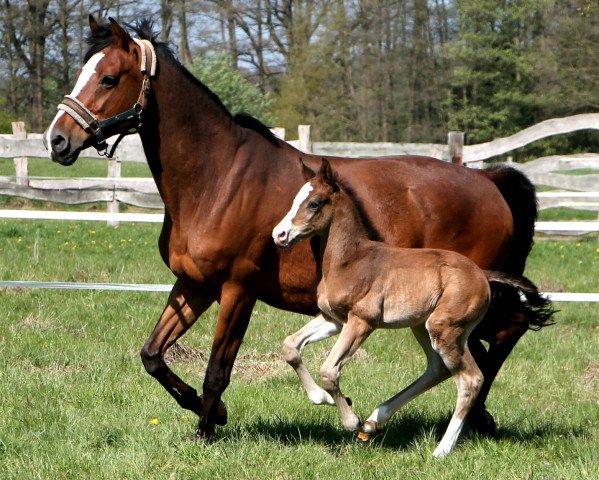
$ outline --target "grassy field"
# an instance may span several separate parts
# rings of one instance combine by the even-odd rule
[[[167,294],[155,293],[0,289],[1,315],[0,360],[0,479],[172,479],[342,479],[414,478],[423,479],[503,478],[508,479],[599,479],[599,313],[595,304],[561,303],[556,325],[524,336],[500,374],[487,404],[499,426],[497,439],[469,438],[448,458],[439,461],[430,456],[445,428],[455,401],[455,385],[450,381],[414,401],[394,417],[384,432],[365,445],[343,431],[334,408],[311,406],[279,351],[283,339],[308,319],[257,304],[231,383],[224,397],[229,409],[230,424],[219,429],[213,444],[192,441],[197,419],[179,407],[143,369],[138,353],[164,306]],[[124,283],[173,283],[173,277],[160,261],[156,246],[160,226],[144,224],[109,227],[102,223],[0,220],[0,279]],[[397,392],[421,373],[425,363],[420,349],[407,331],[376,332],[343,373],[343,389],[352,397],[357,413],[366,417],[377,403]],[[569,241],[539,240],[531,253],[527,274],[545,291],[599,292],[599,243],[595,234]],[[175,371],[200,390],[215,321],[216,308],[210,309],[179,344],[170,360]],[[42,159],[30,162],[31,176],[106,176],[106,161],[82,161],[67,169]],[[65,206],[0,197],[0,208],[104,209],[104,205]],[[332,341],[307,348],[305,358],[314,373],[331,345]],[[543,220],[592,219],[583,213],[558,208],[541,214]],[[123,176],[149,176],[146,164],[123,164]],[[0,161],[0,175],[13,175],[12,160]]]
[[[0,477],[4,479],[142,479],[205,479],[219,478],[276,479],[376,478],[461,479],[468,478],[561,479],[599,478],[599,314],[596,305],[561,303],[556,325],[524,336],[500,374],[487,404],[499,426],[498,439],[469,438],[448,459],[433,459],[431,454],[446,426],[455,401],[455,385],[449,381],[411,403],[393,418],[386,430],[366,445],[343,431],[334,408],[311,406],[279,353],[283,338],[306,322],[306,318],[257,304],[230,386],[224,397],[229,409],[230,424],[218,430],[215,442],[205,445],[192,440],[197,418],[180,408],[144,370],[137,354],[161,311],[167,294],[149,293],[1,289],[0,352]],[[159,260],[156,245],[159,225],[124,224],[114,229],[100,223],[0,221],[0,279],[108,282],[171,283],[173,278]],[[375,405],[413,380],[423,370],[423,356],[408,331],[377,332],[344,371],[343,386],[361,416],[367,416]],[[538,241],[532,253],[527,274],[545,290],[588,292],[598,291],[599,247],[596,235],[573,241]],[[217,312],[213,307],[183,339],[172,360],[174,370],[194,386],[200,388]],[[331,342],[307,348],[306,359],[315,372]]]

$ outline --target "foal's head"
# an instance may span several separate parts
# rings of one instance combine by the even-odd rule
[[[99,25],[90,14],[89,23],[91,32],[90,39],[91,47],[85,58],[86,62],[80,71],[75,87],[69,96],[75,100],[64,101],[75,109],[75,114],[60,109],[44,135],[44,142],[50,154],[51,159],[64,165],[69,165],[75,162],[81,150],[93,146],[97,147],[102,145],[102,139],[118,133],[126,132],[133,127],[137,127],[132,119],[125,118],[104,127],[102,121],[127,111],[138,104],[144,76],[141,71],[142,49],[117,22],[110,18],[110,25]],[[84,122],[76,119],[78,113]],[[94,130],[100,132],[99,136],[94,134]]]
[[[321,167],[317,175],[302,163],[303,176],[307,181],[297,194],[290,210],[274,229],[272,235],[276,245],[283,247],[288,247],[298,241],[323,232],[330,226],[333,213],[332,203],[334,195],[339,189],[328,161],[323,159]]]

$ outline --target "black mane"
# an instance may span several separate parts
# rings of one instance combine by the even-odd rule
[[[153,20],[148,18],[138,20],[135,24],[125,24],[126,28],[138,38],[151,41],[159,58],[166,61],[173,66],[182,74],[198,87],[213,101],[238,125],[255,131],[277,146],[279,145],[278,138],[270,131],[269,127],[254,117],[246,113],[238,113],[233,116],[218,96],[184,67],[175,56],[167,43],[158,40],[159,32],[155,30]],[[84,57],[84,62],[88,61],[92,56],[115,42],[110,25],[106,23],[101,25],[86,37],[86,41],[89,47]]]

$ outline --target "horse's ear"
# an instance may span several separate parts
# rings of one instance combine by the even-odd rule
[[[338,191],[338,186],[335,177],[335,175],[332,169],[328,160],[323,157],[321,166],[318,174],[323,180],[326,184],[333,188],[333,191]]]
[[[129,45],[131,38],[127,32],[116,22],[113,18],[109,17],[112,32],[117,42],[120,47],[127,52],[129,52]]]
[[[99,24],[98,23],[92,14],[90,13],[88,17],[89,26],[92,33],[93,34],[97,32],[99,28]]]
[[[305,181],[309,181],[310,180],[315,176],[315,172],[308,167],[306,165],[300,157],[300,163],[302,170],[302,174]]]

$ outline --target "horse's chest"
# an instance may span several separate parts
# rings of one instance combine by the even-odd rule
[[[321,282],[318,287],[317,292],[317,301],[319,309],[326,315],[342,323],[346,322],[349,309],[349,307],[344,300],[343,296],[336,295],[331,290],[327,288],[325,283]]]

